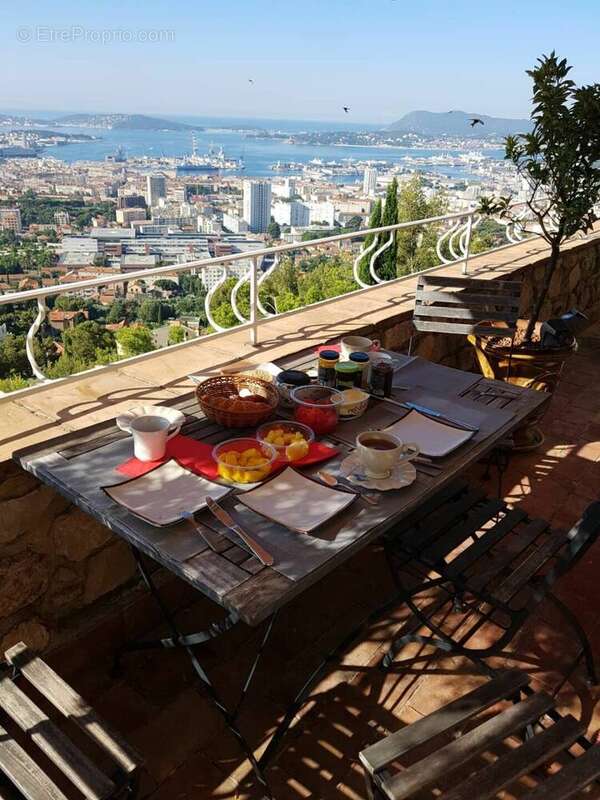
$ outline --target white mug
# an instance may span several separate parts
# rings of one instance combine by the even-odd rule
[[[177,425],[173,428],[170,421],[164,417],[156,415],[143,415],[131,420],[130,427],[134,442],[134,454],[137,459],[144,462],[161,460],[165,456],[167,442],[180,432],[181,425]]]
[[[380,341],[377,339],[373,340],[366,337],[358,336],[349,336],[341,339],[341,360],[345,361],[349,360],[349,355],[354,352],[361,352],[378,351],[381,346]]]
[[[360,433],[356,439],[356,448],[359,459],[367,477],[376,479],[388,477],[395,466],[418,455],[419,447],[415,443],[405,444],[392,434],[381,431],[373,430]],[[381,443],[379,447],[373,445],[377,442]]]

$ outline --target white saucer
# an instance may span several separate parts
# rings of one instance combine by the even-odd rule
[[[393,489],[400,489],[410,485],[415,481],[417,473],[413,464],[407,460],[394,467],[390,475],[385,478],[372,478],[366,477],[362,479],[357,478],[355,473],[362,474],[364,470],[361,464],[357,453],[352,453],[342,461],[339,472],[347,478],[349,482],[369,489],[376,489],[381,491],[385,491]]]
[[[141,405],[133,408],[128,411],[121,414],[116,417],[116,423],[119,428],[129,434],[131,431],[130,427],[132,420],[140,416],[150,415],[164,417],[171,423],[171,427],[180,426],[185,422],[185,415],[179,410],[174,408],[152,405]]]

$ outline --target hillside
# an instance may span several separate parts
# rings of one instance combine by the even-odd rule
[[[136,130],[193,130],[198,128],[183,123],[137,114],[74,114],[58,118],[52,123],[56,125]]]
[[[528,131],[531,126],[530,120],[522,119],[498,118],[475,113],[454,110],[449,112],[414,111],[407,114],[389,126],[389,130],[435,137],[445,135],[469,137],[501,136]],[[485,124],[471,127],[470,122],[471,118],[480,118]]]

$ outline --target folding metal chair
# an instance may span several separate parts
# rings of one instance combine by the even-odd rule
[[[446,800],[492,800],[507,788],[511,797],[517,796],[524,800],[569,800],[600,777],[600,748],[583,737],[585,725],[570,715],[562,716],[556,712],[552,698],[543,692],[533,692],[529,686],[530,677],[519,670],[507,670],[483,685],[365,749],[358,755],[365,773],[368,797],[384,800],[407,800],[411,798],[442,797]]]
[[[138,794],[141,759],[131,747],[98,716],[90,706],[41,659],[20,642],[5,653],[5,670],[0,679],[0,800],[65,800],[75,796],[93,800],[133,800]],[[56,721],[50,717],[50,708],[58,712]]]
[[[568,532],[552,529],[543,519],[531,519],[520,507],[510,508],[503,500],[487,498],[481,488],[471,488],[463,483],[448,487],[411,516],[401,528],[388,533],[384,539],[386,553],[402,602],[407,603],[414,615],[414,625],[392,643],[382,665],[388,668],[408,641],[417,641],[468,657],[482,666],[484,659],[501,653],[543,601],[548,600],[559,610],[579,640],[581,649],[567,674],[584,658],[589,679],[592,684],[598,684],[591,648],[585,632],[573,613],[552,591],[557,580],[574,567],[600,536],[600,502],[592,503],[577,524]],[[440,620],[445,607],[469,612],[457,633],[445,631]],[[493,641],[485,647],[473,645],[473,639],[485,625],[493,635]],[[418,596],[436,589],[436,599],[426,606],[418,604]],[[407,586],[408,569],[417,573],[417,585]],[[429,637],[414,632],[424,626],[431,632]]]

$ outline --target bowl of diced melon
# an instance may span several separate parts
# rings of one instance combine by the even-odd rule
[[[291,462],[302,459],[308,454],[310,443],[316,438],[311,428],[304,424],[289,420],[278,420],[264,424],[257,429],[257,439],[275,448],[279,459]]]
[[[217,464],[218,474],[225,481],[235,483],[253,483],[262,481],[270,474],[273,464],[277,458],[276,448],[267,443],[251,437],[241,437],[227,440],[215,446],[212,452],[212,457]]]

